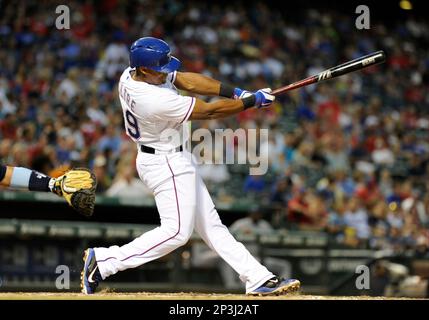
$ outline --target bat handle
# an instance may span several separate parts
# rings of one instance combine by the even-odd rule
[[[274,90],[271,94],[277,96],[281,95],[287,92],[288,91],[302,87],[307,85],[312,84],[317,82],[317,78],[316,76],[312,76],[297,82],[291,84]]]

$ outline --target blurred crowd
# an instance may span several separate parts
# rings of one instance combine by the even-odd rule
[[[234,202],[242,198],[257,200],[268,208],[266,217],[273,227],[329,231],[338,242],[358,247],[401,250],[416,248],[425,255],[429,248],[429,112],[427,107],[429,103],[429,23],[416,19],[408,19],[383,25],[373,21],[370,30],[358,31],[355,27],[355,16],[312,10],[290,13],[271,10],[263,3],[201,3],[197,1],[78,1],[69,3],[71,17],[70,30],[58,30],[55,26],[57,1],[2,1],[0,25],[0,161],[4,164],[29,167],[55,176],[72,166],[84,166],[93,169],[99,181],[98,192],[113,196],[150,194],[136,175],[134,168],[136,147],[125,135],[120,105],[117,96],[117,79],[128,63],[128,47],[132,41],[142,36],[161,37],[171,44],[173,54],[181,59],[183,70],[202,73],[248,90],[280,86],[314,74],[336,64],[379,50],[385,50],[388,58],[387,63],[324,83],[297,90],[278,98],[272,108],[262,111],[249,110],[229,119],[192,123],[192,129],[243,128],[269,128],[269,172],[261,177],[248,175],[247,166],[231,165],[202,166],[201,171],[216,201]],[[237,152],[243,146],[235,143]],[[214,152],[214,158],[223,156]]]

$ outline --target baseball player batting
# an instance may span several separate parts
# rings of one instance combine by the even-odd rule
[[[130,67],[125,70],[119,80],[119,98],[122,106],[126,133],[136,143],[138,150],[136,165],[141,180],[152,190],[160,217],[161,225],[123,246],[112,246],[108,248],[88,248],[84,254],[84,266],[81,279],[82,292],[86,294],[94,293],[100,281],[125,269],[134,268],[161,257],[186,244],[195,229],[208,246],[222,257],[239,275],[246,287],[246,293],[252,295],[274,295],[299,290],[300,282],[295,279],[283,279],[275,275],[257,261],[241,243],[237,242],[221,221],[206,187],[190,157],[185,155],[183,134],[188,120],[215,119],[234,115],[251,107],[261,108],[270,106],[275,99],[269,88],[259,90],[254,93],[226,85],[200,74],[178,72],[181,62],[170,54],[170,46],[162,40],[150,37],[139,38],[132,44],[130,50]],[[221,96],[228,98],[209,103],[194,97],[179,95],[177,88],[201,95]],[[167,130],[178,130],[181,142],[163,138],[163,134]]]

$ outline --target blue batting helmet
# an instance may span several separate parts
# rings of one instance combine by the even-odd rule
[[[177,70],[181,64],[179,60],[171,55],[169,45],[164,41],[160,39],[152,37],[144,37],[135,41],[130,48],[130,65],[132,68],[139,67],[145,67],[158,72],[168,73]]]

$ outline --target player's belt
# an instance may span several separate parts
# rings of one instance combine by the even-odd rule
[[[140,145],[140,148],[141,152],[153,154],[163,154],[168,153],[181,152],[183,151],[183,147],[182,145],[173,149],[169,151],[159,151],[154,149],[154,148],[143,145]]]

